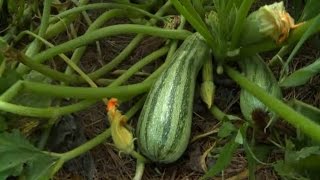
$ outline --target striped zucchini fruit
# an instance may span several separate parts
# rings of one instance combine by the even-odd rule
[[[263,89],[271,95],[279,99],[283,98],[282,97],[282,93],[277,81],[274,75],[262,58],[257,54],[250,57],[246,57],[239,62],[243,72],[248,79],[249,80],[257,85]],[[270,112],[268,108],[259,100],[254,96],[242,88],[240,95],[240,107],[243,115],[246,120],[253,123],[262,120],[258,115],[258,119],[255,117],[257,113],[262,113],[266,115],[265,120],[271,120],[277,117],[274,112]]]
[[[191,129],[194,91],[196,82],[196,78],[199,71],[206,58],[209,58],[210,50],[202,36],[196,33],[187,38],[178,49],[173,56],[168,67],[159,77],[153,86],[150,90],[147,98],[139,118],[137,129],[137,139],[139,148],[144,155],[154,162],[165,163],[169,163],[178,159],[183,153],[188,145]]]

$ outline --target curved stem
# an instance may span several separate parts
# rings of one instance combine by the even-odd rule
[[[138,161],[147,162],[148,162],[148,160],[140,154],[138,152],[134,151],[129,154],[138,160]]]
[[[273,111],[277,113],[278,115],[298,129],[299,129],[306,134],[315,140],[319,141],[320,143],[320,127],[318,124],[302,115],[293,110],[293,109],[281,101],[265,92],[264,90],[252,82],[247,79],[242,75],[238,72],[229,67],[225,67],[226,71],[229,76],[243,88],[256,97]]]
[[[0,101],[0,110],[3,111],[12,113],[24,116],[37,117],[46,118],[50,118],[59,116],[75,112],[86,108],[90,106],[96,102],[95,100],[84,100],[82,102],[67,106],[62,107],[36,108],[23,106],[5,102],[4,101]]]
[[[162,20],[162,18],[156,15],[154,15],[146,11],[139,8],[135,7],[131,5],[128,5],[116,3],[93,3],[95,4],[90,4],[72,8],[72,9],[67,10],[57,15],[50,19],[50,23],[52,23],[60,19],[72,14],[80,13],[83,11],[89,10],[100,9],[113,8],[122,9],[123,12],[125,12],[129,10],[135,11],[150,17],[158,20]]]
[[[37,62],[42,62],[59,54],[70,51],[76,48],[93,42],[99,39],[105,38],[105,37],[114,35],[132,33],[141,33],[150,35],[154,35],[160,37],[176,39],[184,39],[189,36],[191,32],[184,30],[174,30],[164,29],[156,27],[151,27],[143,25],[125,24],[118,25],[114,25],[99,29],[89,33],[83,35],[62,44],[56,46],[40,53],[34,56],[33,59]]]
[[[141,180],[142,178],[145,166],[145,163],[143,161],[137,160],[135,175],[133,179],[134,180]]]

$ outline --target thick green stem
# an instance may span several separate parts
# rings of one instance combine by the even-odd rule
[[[255,84],[251,82],[238,72],[229,67],[225,67],[226,71],[229,76],[243,88],[256,97],[273,111],[277,113],[278,115],[298,129],[299,129],[306,134],[315,140],[319,141],[320,143],[320,126],[316,123],[302,115],[293,110],[293,109],[281,101],[274,97],[270,95],[261,88]]]
[[[42,62],[59,54],[70,51],[78,47],[86,45],[100,39],[110,36],[122,34],[133,33],[141,33],[150,35],[154,35],[159,37],[177,39],[184,39],[189,36],[191,32],[184,30],[174,30],[164,29],[156,27],[151,27],[143,25],[125,24],[118,25],[114,25],[99,29],[89,33],[85,34],[74,39],[46,50],[34,56],[33,59],[37,62]]]
[[[145,166],[145,163],[143,161],[137,160],[136,169],[135,175],[133,179],[134,180],[141,180],[142,178]]]
[[[49,96],[62,97],[66,98],[70,97],[82,99],[82,98],[87,99],[100,99],[106,97],[116,97],[120,99],[125,98],[131,97],[145,92],[150,88],[153,82],[152,80],[136,84],[123,86],[113,87],[100,87],[96,88],[88,87],[75,87],[56,85],[52,85],[40,83],[32,82],[24,82],[23,85],[25,91]]]

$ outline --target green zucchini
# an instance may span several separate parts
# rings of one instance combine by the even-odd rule
[[[140,151],[152,161],[162,163],[169,163],[178,159],[183,153],[188,145],[191,129],[194,91],[196,83],[196,78],[199,71],[206,58],[209,58],[210,50],[205,41],[197,32],[187,38],[182,44],[172,57],[167,69],[160,75],[150,90],[147,98],[140,115],[137,127],[137,140]]]
[[[262,58],[257,54],[250,57],[245,58],[240,61],[240,65],[245,75],[250,81],[255,83],[271,95],[279,99],[283,98],[282,97],[282,93],[277,81],[274,75]],[[275,113],[269,111],[269,109],[259,100],[247,91],[242,88],[240,95],[240,108],[245,119],[252,123],[257,123],[263,120],[271,120],[276,117]]]

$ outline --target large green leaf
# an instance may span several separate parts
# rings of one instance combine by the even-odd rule
[[[18,131],[14,130],[11,134],[6,132],[0,134],[0,179],[6,179],[7,177],[14,176],[23,175],[28,180],[40,180],[49,179],[55,164],[57,162],[58,158],[45,153],[36,148],[25,139]]]

